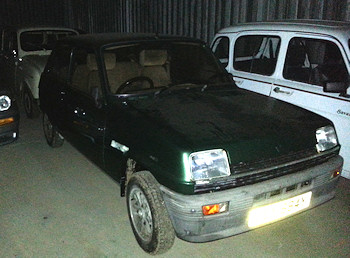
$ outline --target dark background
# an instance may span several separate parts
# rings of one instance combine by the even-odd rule
[[[158,33],[184,35],[199,38],[208,42],[212,39],[215,32],[224,27],[240,22],[292,19],[311,19],[334,20],[350,21],[350,0],[344,0],[0,0],[0,26],[15,25],[55,25],[82,29],[89,33],[106,32],[154,32]]]

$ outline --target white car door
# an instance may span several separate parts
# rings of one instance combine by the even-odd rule
[[[313,37],[303,35],[299,37],[294,36],[290,39],[284,65],[277,77],[271,92],[271,96],[278,99],[297,105],[328,118],[334,123],[341,146],[341,154],[345,160],[344,164],[343,173],[344,177],[350,178],[350,114],[349,77],[349,64],[344,60],[345,53],[339,43],[331,38],[317,36]],[[342,93],[338,92],[325,92],[323,86],[327,82],[343,82],[344,88]]]
[[[232,34],[225,36],[220,36],[215,39],[212,48],[213,52],[218,56],[220,60],[225,66],[227,71],[232,74],[237,86],[245,89],[269,96],[274,80],[274,76],[279,49],[281,40],[279,36],[274,33],[240,32],[242,33]],[[225,46],[229,44],[230,48]]]

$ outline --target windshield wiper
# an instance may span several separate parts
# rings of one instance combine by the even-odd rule
[[[163,94],[167,92],[171,92],[172,90],[179,89],[188,89],[193,87],[197,87],[203,85],[201,82],[201,84],[197,84],[192,82],[186,82],[188,83],[172,84],[155,92],[154,96],[158,96]]]

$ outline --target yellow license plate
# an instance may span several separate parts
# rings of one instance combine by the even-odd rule
[[[260,207],[254,209],[249,212],[248,219],[248,226],[252,228],[276,221],[297,212],[307,208],[310,204],[312,193],[311,191],[276,203],[275,203]]]

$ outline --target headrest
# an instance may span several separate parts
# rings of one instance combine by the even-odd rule
[[[87,57],[87,66],[90,71],[97,70],[98,70],[98,69],[95,56],[94,54],[88,54]]]
[[[105,63],[107,71],[108,70],[110,70],[114,68],[116,63],[115,56],[113,53],[105,53],[104,56]],[[98,70],[95,55],[93,54],[88,54],[87,57],[87,67],[88,67],[90,71]]]
[[[114,53],[106,53],[105,52],[104,57],[105,62],[106,70],[111,70],[115,67],[116,63],[116,58]]]
[[[140,54],[140,64],[143,66],[160,66],[165,64],[167,60],[168,56],[167,55],[167,51],[165,50],[142,50]]]

